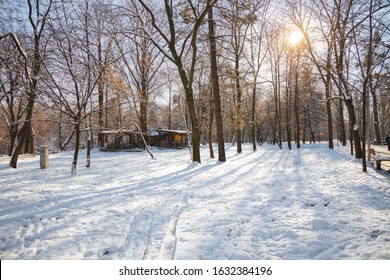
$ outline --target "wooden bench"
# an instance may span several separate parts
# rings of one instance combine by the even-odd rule
[[[386,157],[378,154],[375,150],[376,149],[371,148],[370,147],[369,152],[373,157],[373,158],[376,162],[376,166],[377,170],[381,170],[381,162],[384,161],[390,161],[390,157]]]

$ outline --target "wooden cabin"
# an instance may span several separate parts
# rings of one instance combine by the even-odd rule
[[[122,151],[129,150],[137,148],[142,148],[141,140],[139,135],[137,132],[128,130],[105,130],[107,131],[102,131],[98,133],[99,140],[101,138],[101,151]]]
[[[176,130],[156,129],[157,130],[150,131],[150,132],[147,136],[149,144],[149,145],[154,146],[165,148],[183,148],[187,146],[188,144],[188,135],[187,131]]]

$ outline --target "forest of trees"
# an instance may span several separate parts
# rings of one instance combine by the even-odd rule
[[[192,131],[192,160],[201,163],[200,145],[210,145],[210,156],[215,157],[211,143],[218,143],[218,161],[225,161],[224,142],[233,143],[240,154],[244,142],[251,142],[254,151],[263,141],[282,147],[282,142],[287,142],[288,149],[299,148],[301,143],[327,141],[331,150],[334,144],[351,145],[351,153],[361,161],[366,172],[366,146],[372,141],[378,143],[390,133],[390,0],[157,0],[153,1],[133,0],[0,0],[0,154],[11,155],[10,166],[16,169],[19,154],[32,153],[41,145],[48,145],[53,149],[74,151],[71,173],[76,173],[79,149],[83,147],[99,147],[98,132],[104,130],[133,130],[135,122],[144,133],[159,127]]]

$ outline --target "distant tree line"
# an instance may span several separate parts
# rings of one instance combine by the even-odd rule
[[[250,142],[254,151],[263,141],[282,147],[282,142],[287,142],[288,149],[299,148],[301,143],[328,141],[330,150],[334,148],[334,140],[343,145],[351,144],[351,153],[361,160],[366,172],[366,146],[372,141],[379,143],[390,131],[390,2],[373,0],[344,1],[308,0],[181,0],[144,1],[140,0],[118,1],[88,0],[24,0],[20,1],[2,0],[0,7],[0,153],[11,155],[10,166],[16,169],[19,154],[32,153],[42,144],[49,144],[52,149],[73,149],[72,173],[76,173],[79,149],[104,145],[104,137],[98,137],[99,131],[113,129],[132,129],[135,121],[143,133],[158,127],[192,131],[192,161],[201,162],[200,145],[209,145],[210,157],[214,157],[213,143],[218,142],[218,161],[226,161],[224,143],[231,142],[242,152],[242,143]]]

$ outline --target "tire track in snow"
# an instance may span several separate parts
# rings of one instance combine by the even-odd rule
[[[150,241],[150,229],[153,223],[153,216],[150,212],[144,210],[149,206],[146,206],[138,212],[134,217],[130,225],[125,238],[122,248],[122,250],[119,254],[119,258],[124,259],[144,259],[147,252]]]
[[[176,251],[177,239],[177,225],[184,208],[188,202],[187,187],[183,187],[181,198],[179,204],[177,204],[168,224],[168,228],[166,233],[161,247],[159,259],[162,260],[173,260],[175,256]]]
[[[153,216],[149,213],[143,213],[135,217],[126,237],[122,253],[121,251],[120,258],[123,259],[143,259],[147,251],[149,244],[150,228],[153,222]]]

